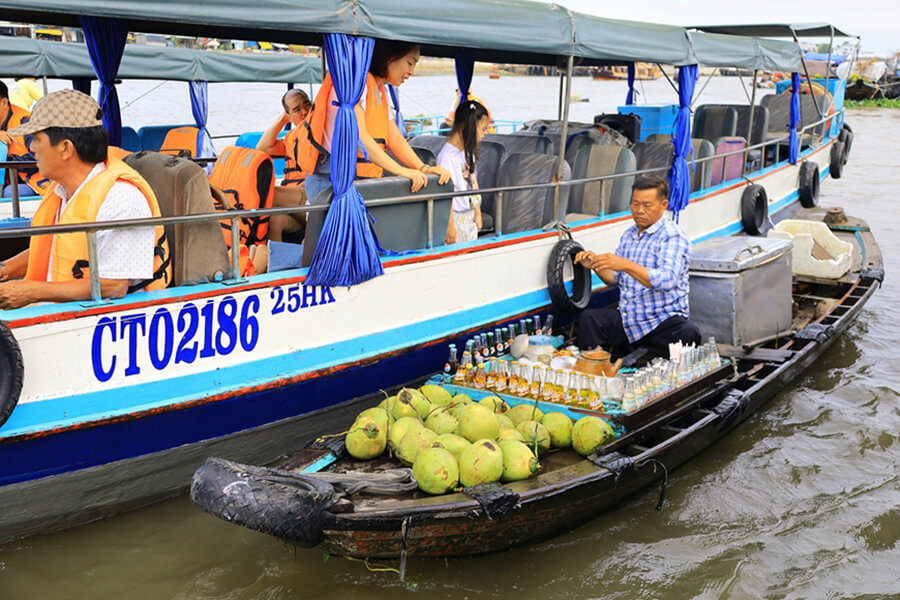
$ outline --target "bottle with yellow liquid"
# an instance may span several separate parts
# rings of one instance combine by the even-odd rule
[[[487,376],[484,367],[484,363],[482,362],[477,365],[475,369],[474,376],[474,387],[477,389],[486,389]]]
[[[528,365],[519,364],[520,369],[517,387],[517,395],[524,398],[528,397],[530,391],[530,387],[532,374],[532,367]]]
[[[556,383],[555,371],[546,368],[545,373],[545,379],[542,391],[542,400],[548,402],[553,402],[555,397]]]
[[[589,385],[589,394],[588,398],[589,406],[591,410],[599,411],[603,409],[602,403],[602,399],[599,388],[600,388],[600,377],[595,376],[590,378]]]
[[[553,402],[558,403],[563,403],[565,380],[565,373],[559,369],[554,370],[553,391]]]
[[[542,386],[544,378],[544,370],[543,365],[534,365],[532,371],[532,375],[530,387],[530,397],[537,400],[541,399]]]
[[[588,378],[585,374],[579,375],[579,401],[578,406],[582,408],[590,408],[590,388]]]
[[[495,357],[491,357],[488,364],[488,369],[486,377],[486,388],[492,391],[496,391],[497,385],[497,379],[499,370],[498,361]]]
[[[575,378],[575,374],[571,372],[564,372],[564,377],[560,384],[562,403],[574,407],[577,396],[573,381]]]
[[[465,370],[464,382],[467,387],[472,387],[474,384],[474,375],[475,373],[473,364],[467,364]]]
[[[520,373],[519,365],[518,361],[512,361],[509,366],[509,369],[507,383],[507,389],[509,394],[517,395],[518,389],[518,384]]]

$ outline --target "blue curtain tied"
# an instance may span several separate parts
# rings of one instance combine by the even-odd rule
[[[121,116],[118,98],[115,86],[115,80],[125,46],[128,29],[128,22],[124,20],[99,17],[79,16],[79,21],[84,33],[86,45],[94,71],[100,84],[98,102],[103,112],[102,123],[109,133],[110,145],[121,146]]]
[[[684,210],[688,205],[690,190],[690,172],[687,161],[689,152],[693,162],[693,156],[691,138],[691,125],[690,106],[693,96],[697,75],[697,65],[689,65],[678,68],[679,94],[679,110],[676,117],[673,135],[673,140],[675,147],[675,155],[670,178],[670,194],[669,207],[677,223],[680,210]]]
[[[367,73],[375,40],[371,38],[361,38],[343,34],[326,34],[324,48],[337,99],[335,104],[338,108],[335,120],[331,151],[331,170],[330,177],[333,189],[333,199],[322,229],[306,281],[306,285],[351,286],[366,281],[384,273],[379,254],[380,249],[370,216],[358,191],[352,184],[356,173],[359,133],[354,108],[365,90]]]
[[[795,72],[791,74],[791,94],[790,117],[790,126],[789,159],[791,164],[796,164],[798,160],[799,149],[798,128],[800,120],[800,109],[799,90],[800,86],[799,73]]]
[[[192,112],[196,125],[199,130],[197,154],[198,157],[211,158],[216,156],[216,152],[209,133],[207,129],[208,113],[208,83],[205,81],[190,81],[189,86]],[[211,163],[206,166],[207,175],[212,171],[213,164]]]
[[[468,51],[458,51],[455,57],[455,69],[457,81],[457,87],[459,91],[459,98],[457,102],[457,106],[468,99],[469,94],[474,72],[474,54]]]
[[[632,62],[627,65],[627,80],[628,90],[625,103],[627,105],[634,105],[634,96],[635,92],[634,88],[635,76],[635,64],[636,63]]]
[[[400,132],[406,137],[406,132],[404,120],[400,109],[398,91],[396,87],[387,83],[385,85],[389,93],[394,111],[394,120]]]

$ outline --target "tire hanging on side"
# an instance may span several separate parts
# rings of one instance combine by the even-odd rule
[[[5,423],[16,406],[21,392],[24,375],[24,367],[20,348],[14,336],[4,323],[0,321],[0,427]]]
[[[768,200],[765,188],[757,184],[750,184],[744,191],[741,198],[741,222],[744,229],[748,235],[754,236],[758,236],[762,235],[768,220]]]
[[[551,252],[547,267],[547,284],[552,303],[558,310],[569,313],[577,312],[587,307],[591,296],[591,271],[586,267],[574,264],[574,258],[577,253],[584,250],[582,245],[570,238],[558,241]],[[564,268],[567,260],[573,260],[574,279],[573,292],[571,297],[565,287],[564,274]]]
[[[818,164],[812,161],[805,161],[800,165],[799,178],[798,195],[802,207],[807,208],[811,208],[817,206],[819,193],[820,179],[820,174]]]
[[[844,157],[845,149],[843,142],[839,141],[835,141],[832,146],[830,158],[830,174],[832,178],[837,179],[841,178],[843,166],[845,161]]]

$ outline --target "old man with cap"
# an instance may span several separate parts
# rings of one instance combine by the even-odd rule
[[[100,120],[102,113],[97,103],[89,96],[73,90],[65,90],[47,95],[36,103],[29,122],[10,131],[10,136],[32,135],[31,148],[41,174],[52,181],[32,219],[32,226],[44,226],[160,217],[157,201],[147,182],[129,166],[108,154],[108,135]],[[27,250],[0,264],[0,309],[12,309],[38,302],[57,302],[91,299],[87,233],[81,232],[32,236]],[[163,227],[145,226],[99,230],[97,234],[97,273],[103,298],[120,298],[132,290],[165,288],[171,274],[168,248]]]

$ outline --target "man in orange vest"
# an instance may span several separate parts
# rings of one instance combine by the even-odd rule
[[[275,158],[285,157],[284,177],[274,191],[273,206],[280,207],[305,205],[307,200],[304,182],[306,175],[299,167],[296,158],[298,133],[304,120],[313,106],[306,92],[296,89],[289,89],[282,98],[282,106],[284,111],[261,136],[256,149],[266,153]],[[305,229],[305,214],[295,215],[272,215],[269,222],[268,239],[282,241],[284,233],[296,232]],[[289,122],[293,126],[282,140],[277,139],[278,135]]]
[[[11,136],[32,135],[31,148],[41,174],[52,181],[32,219],[32,227],[155,217],[161,216],[157,201],[147,182],[120,160],[108,156],[108,135],[100,120],[102,112],[94,98],[73,90],[64,90],[46,96],[35,105],[30,121],[10,131]],[[91,298],[87,235],[83,232],[31,236],[29,249],[0,264],[0,309],[12,309],[38,302],[62,302]],[[119,299],[132,289],[158,289],[166,287],[171,277],[171,265],[163,227],[108,229],[97,232],[97,267],[102,297]]]
[[[10,102],[8,87],[0,80],[0,143],[7,145],[7,161],[34,161],[34,156],[28,150],[31,136],[22,137],[10,135],[9,130],[28,122],[30,115],[28,111]],[[41,192],[46,186],[47,182],[41,178],[35,167],[25,167],[18,169],[19,179],[18,183],[20,196],[28,196]],[[7,197],[12,197],[12,185],[16,182],[10,181],[0,181],[0,196]],[[6,177],[11,178],[13,173],[7,170]]]

